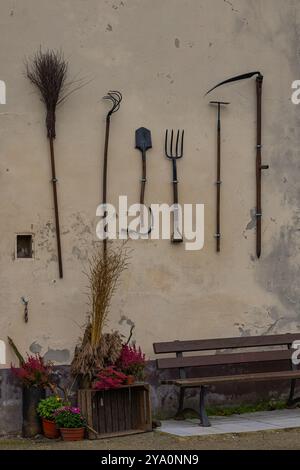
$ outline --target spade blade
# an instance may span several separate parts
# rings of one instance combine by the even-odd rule
[[[144,152],[152,147],[151,135],[151,131],[144,127],[140,127],[142,128],[137,129],[135,133],[136,143],[136,148]]]

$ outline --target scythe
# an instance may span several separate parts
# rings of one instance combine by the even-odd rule
[[[230,78],[221,82],[209,90],[206,95],[215,89],[225,84],[242,80],[250,78],[256,75],[256,110],[257,114],[256,149],[256,254],[259,259],[261,252],[261,219],[262,215],[261,200],[261,171],[269,168],[269,165],[262,165],[261,159],[262,137],[262,93],[263,75],[258,71],[252,72],[236,76]]]

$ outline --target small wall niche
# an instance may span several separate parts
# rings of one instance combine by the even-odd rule
[[[31,234],[17,234],[16,237],[16,259],[32,259],[33,257],[33,235]]]

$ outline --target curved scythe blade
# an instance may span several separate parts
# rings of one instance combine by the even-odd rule
[[[232,77],[223,81],[216,85],[208,91],[205,95],[205,96],[218,87],[223,85],[229,83],[241,80],[250,78],[255,75],[260,75],[262,74],[258,71],[253,71],[255,72],[250,72],[248,73],[235,76]]]

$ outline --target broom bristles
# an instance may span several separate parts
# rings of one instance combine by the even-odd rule
[[[47,137],[55,139],[56,135],[55,124],[56,119],[55,114],[57,106],[64,101],[69,94],[78,89],[80,85],[75,88],[71,89],[70,88],[73,82],[68,82],[66,81],[68,70],[68,63],[65,59],[62,51],[48,50],[44,52],[40,48],[33,57],[25,61],[26,74],[30,81],[36,86],[40,93],[43,101],[46,107],[47,114],[46,117]]]

